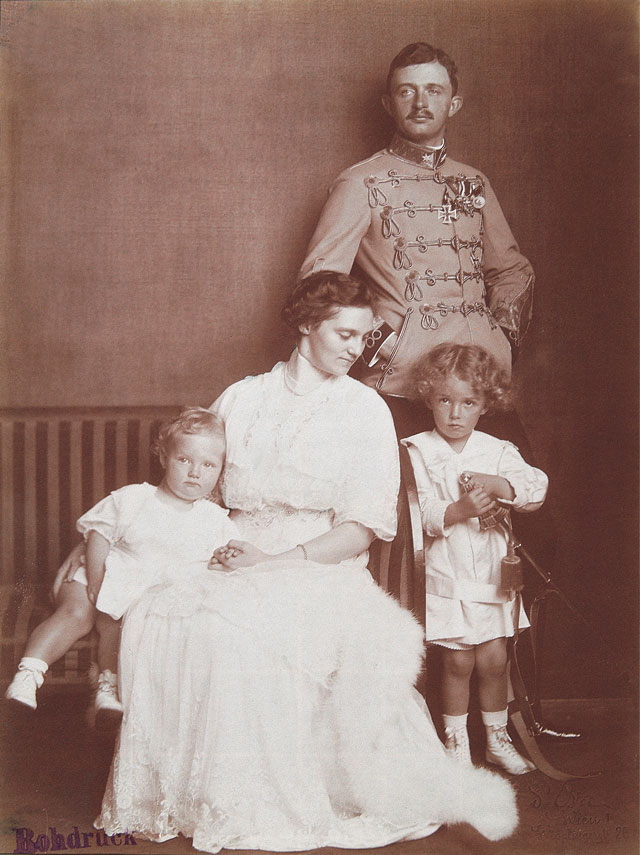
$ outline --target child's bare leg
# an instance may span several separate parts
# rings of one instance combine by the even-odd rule
[[[487,738],[486,760],[498,766],[511,774],[520,775],[531,771],[536,767],[528,759],[520,755],[512,743],[507,730],[508,715],[507,702],[507,651],[506,638],[502,637],[476,646],[476,665],[478,676],[478,688],[482,719],[485,726]]]
[[[475,661],[473,649],[460,651],[443,648],[442,675],[442,692],[443,720],[445,732],[445,749],[450,756],[463,765],[472,764],[467,727],[467,713],[469,701],[469,684]]]
[[[88,717],[89,723],[100,729],[112,730],[118,727],[122,716],[122,705],[119,700],[117,675],[120,632],[120,621],[115,620],[105,613],[98,612],[96,620],[96,626],[98,633],[98,673],[96,679],[94,699],[88,710]]]
[[[88,599],[85,586],[75,580],[61,585],[56,601],[56,611],[35,629],[30,636],[23,656],[37,658],[50,665],[62,656],[81,638],[90,632],[94,625],[96,610]]]
[[[107,670],[117,673],[118,669],[118,658],[120,634],[121,622],[115,620],[108,615],[98,611],[96,619],[96,627],[98,634],[98,667],[101,672]]]
[[[467,714],[469,702],[469,689],[470,679],[475,663],[475,657],[474,650],[453,650],[446,648],[442,648],[442,702],[444,714],[452,716]]]
[[[477,645],[475,649],[475,657],[476,671],[478,678],[478,692],[481,711],[499,711],[507,708],[507,675],[506,671],[507,659],[507,651],[506,638],[502,637]]]
[[[95,610],[87,596],[87,588],[80,583],[74,581],[61,584],[56,601],[56,611],[33,631],[29,639],[23,656],[18,665],[18,669],[5,694],[6,699],[18,702],[35,710],[37,706],[37,690],[42,686],[48,666],[64,655],[76,641],[91,630],[95,617]]]

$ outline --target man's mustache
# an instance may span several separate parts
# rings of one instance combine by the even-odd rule
[[[412,111],[409,115],[409,119],[420,118],[425,118],[434,119],[433,114],[429,111]]]

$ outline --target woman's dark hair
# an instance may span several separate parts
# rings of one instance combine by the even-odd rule
[[[508,409],[511,403],[509,378],[487,351],[476,345],[463,345],[445,342],[430,350],[417,367],[416,376],[418,392],[429,407],[432,396],[447,378],[453,376],[470,384],[475,393],[483,396],[488,409],[496,411]]]
[[[289,296],[281,312],[282,320],[297,332],[302,325],[315,326],[335,315],[338,310],[344,307],[355,307],[372,308],[373,296],[368,285],[352,276],[334,271],[319,271],[310,275],[298,283]]]

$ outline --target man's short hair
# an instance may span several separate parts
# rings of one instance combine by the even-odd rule
[[[435,48],[427,43],[418,42],[407,45],[395,56],[390,65],[387,80],[387,91],[390,92],[391,82],[393,74],[396,69],[425,63],[438,62],[446,69],[451,83],[453,96],[458,92],[457,67],[455,62],[446,52],[439,48]]]

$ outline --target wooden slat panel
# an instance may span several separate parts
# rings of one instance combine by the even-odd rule
[[[60,561],[60,542],[59,481],[59,422],[52,420],[47,420],[47,518],[46,522],[48,534],[47,541],[47,561],[49,570],[55,569]]]
[[[1,571],[3,584],[12,584],[14,575],[14,525],[13,502],[13,424],[9,422],[2,422],[0,426],[1,432],[1,447],[0,476],[2,480],[0,548]]]
[[[36,421],[30,420],[25,423],[24,465],[24,509],[25,531],[25,565],[24,569],[26,577],[31,581],[36,582],[37,571],[36,560],[37,543],[36,539],[37,533],[36,481],[37,477],[36,460]]]
[[[93,427],[93,456],[92,460],[93,472],[93,485],[92,506],[105,497],[105,419],[97,418],[92,419]]]
[[[139,480],[141,482],[150,480],[150,446],[152,419],[141,418],[139,422],[138,442]]]
[[[9,680],[29,632],[47,614],[44,600],[48,571],[55,570],[63,557],[59,551],[75,540],[74,521],[87,509],[92,495],[94,504],[105,496],[107,480],[118,486],[134,481],[150,480],[155,469],[149,450],[152,427],[160,419],[174,416],[176,408],[67,408],[0,411],[0,540],[1,580],[11,605],[9,614],[0,601],[0,622],[2,626],[2,679]],[[59,684],[84,681],[87,663],[95,651],[95,634],[80,641],[61,663],[59,673],[53,669],[47,684]],[[105,428],[110,427],[107,448]],[[46,477],[46,485],[37,481]],[[20,578],[24,569],[27,578]]]
[[[126,419],[119,419],[116,421],[115,442],[115,466],[116,488],[122,487],[128,483],[127,468],[127,425],[128,423]]]
[[[71,525],[75,530],[75,522],[83,514],[82,489],[82,419],[77,419],[70,422],[70,460],[69,483]]]

